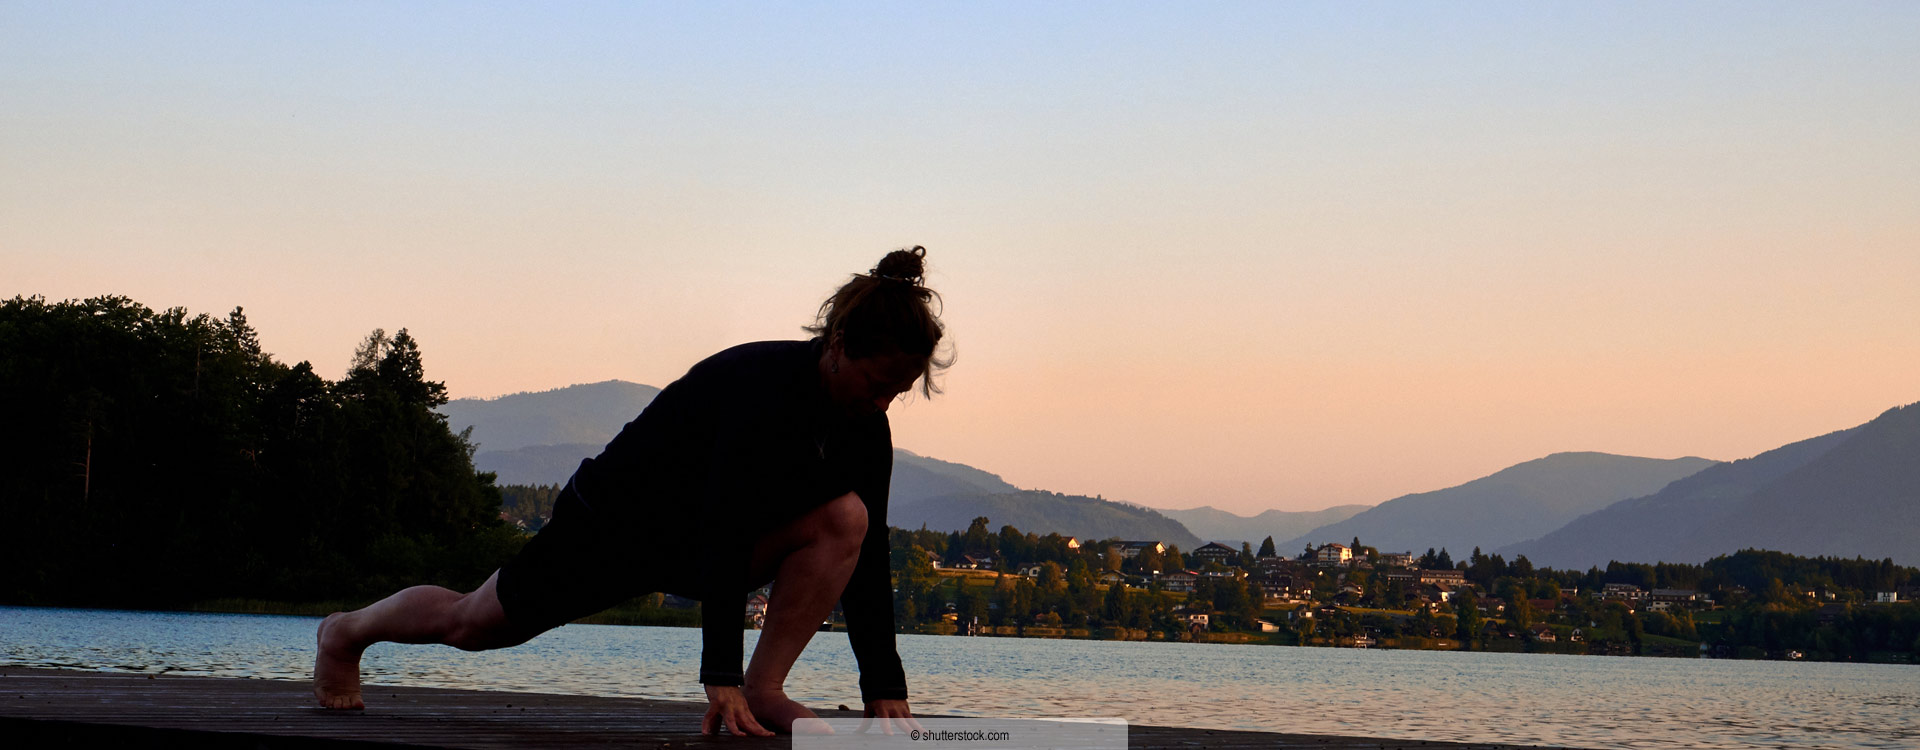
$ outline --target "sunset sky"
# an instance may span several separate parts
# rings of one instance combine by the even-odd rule
[[[454,397],[492,396],[614,378],[664,386],[700,358],[741,341],[797,337],[826,293],[895,246],[925,244],[958,356],[942,397],[893,409],[897,446],[997,472],[1014,484],[1172,508],[1308,510],[1442,488],[1561,450],[1730,460],[1866,421],[1920,393],[1920,3],[833,3],[133,3],[0,1],[0,297],[125,295],[149,306],[221,314],[243,305],[273,356],[340,378],[357,342],[375,327],[410,329]]]

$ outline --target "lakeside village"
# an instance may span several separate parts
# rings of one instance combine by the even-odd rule
[[[0,371],[0,405],[32,429],[9,432],[6,453],[29,470],[8,474],[10,496],[47,499],[17,505],[13,526],[38,530],[0,548],[0,564],[23,574],[0,577],[0,603],[29,605],[302,613],[358,608],[411,584],[430,581],[464,590],[480,585],[548,514],[559,487],[499,486],[472,467],[475,446],[434,410],[448,402],[443,384],[424,379],[421,347],[406,331],[369,333],[339,382],[272,360],[239,307],[222,319],[177,308],[157,312],[123,296],[48,304],[39,297],[0,301],[0,331],[11,334]],[[1885,560],[1806,558],[1776,552],[1740,551],[1698,565],[1617,563],[1583,572],[1536,569],[1524,558],[1370,549],[1357,539],[1281,555],[1271,545],[1204,545],[1187,553],[1161,540],[1085,539],[1026,532],[977,518],[963,531],[889,530],[898,627],[904,632],[1420,648],[1451,648],[1912,662],[1920,647],[1920,571]],[[699,625],[698,612],[647,596],[587,619],[612,624]]]
[[[1270,536],[1259,549],[1210,543],[1188,552],[1155,540],[1085,540],[1054,534],[1040,536],[1005,526],[996,535],[979,517],[966,532],[892,531],[897,622],[902,632],[940,634],[1621,655],[1843,660],[1914,663],[1920,640],[1920,571],[1884,561],[1808,558],[1750,549],[1700,565],[1615,563],[1579,573],[1536,568],[1523,556],[1511,561],[1476,550],[1456,563],[1445,549],[1418,554],[1381,551],[1355,540],[1309,547],[1293,557],[1276,554]],[[765,613],[767,591],[750,598],[748,619],[754,627]]]

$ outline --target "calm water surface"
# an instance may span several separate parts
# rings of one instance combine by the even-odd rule
[[[1142,724],[1476,742],[1500,742],[1601,748],[1920,748],[1920,667],[1906,666],[1366,650],[902,635],[899,646],[913,684],[915,709],[925,713],[995,716],[1117,716]],[[294,680],[309,679],[317,618],[0,607],[0,665]],[[569,625],[514,649],[471,654],[447,647],[382,644],[369,650],[362,668],[369,683],[691,700],[705,699],[697,682],[699,631],[690,629]],[[810,704],[858,706],[857,674],[844,634],[821,634],[796,665],[788,686],[794,698]]]

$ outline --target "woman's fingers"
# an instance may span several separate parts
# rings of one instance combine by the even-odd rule
[[[739,687],[719,686],[708,686],[706,690],[709,702],[708,710],[703,718],[701,731],[703,735],[714,735],[723,725],[730,734],[738,736],[773,736],[774,733],[762,727],[753,716],[742,691]]]
[[[731,713],[727,723],[729,732],[736,735],[773,736],[774,733],[763,728],[743,705],[738,711]]]
[[[765,729],[756,721],[749,711],[743,709],[736,711],[721,711],[711,707],[703,719],[701,731],[702,735],[713,735],[723,725],[728,733],[738,736],[774,736],[773,732]]]
[[[912,716],[909,706],[906,701],[888,699],[872,701],[867,704],[864,714],[870,721],[863,723],[863,732],[877,719],[883,733],[890,736],[896,727],[903,732],[908,730],[925,731]]]
[[[889,711],[886,715],[887,719],[896,726],[907,730],[924,731],[924,727],[919,724],[909,711],[902,707],[896,711]]]

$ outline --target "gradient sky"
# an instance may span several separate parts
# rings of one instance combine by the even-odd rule
[[[664,386],[703,356],[740,341],[796,337],[826,293],[896,245],[925,244],[959,358],[941,398],[895,407],[896,445],[998,472],[1014,484],[1174,508],[1307,510],[1441,488],[1560,450],[1733,459],[1859,423],[1920,394],[1920,3],[928,3],[783,5],[704,3],[113,3],[0,1],[0,294],[66,299],[108,294],[219,315],[243,305],[275,358],[340,377],[357,342],[374,327],[407,328],[421,341],[429,372],[456,396],[491,396],[616,378]]]

